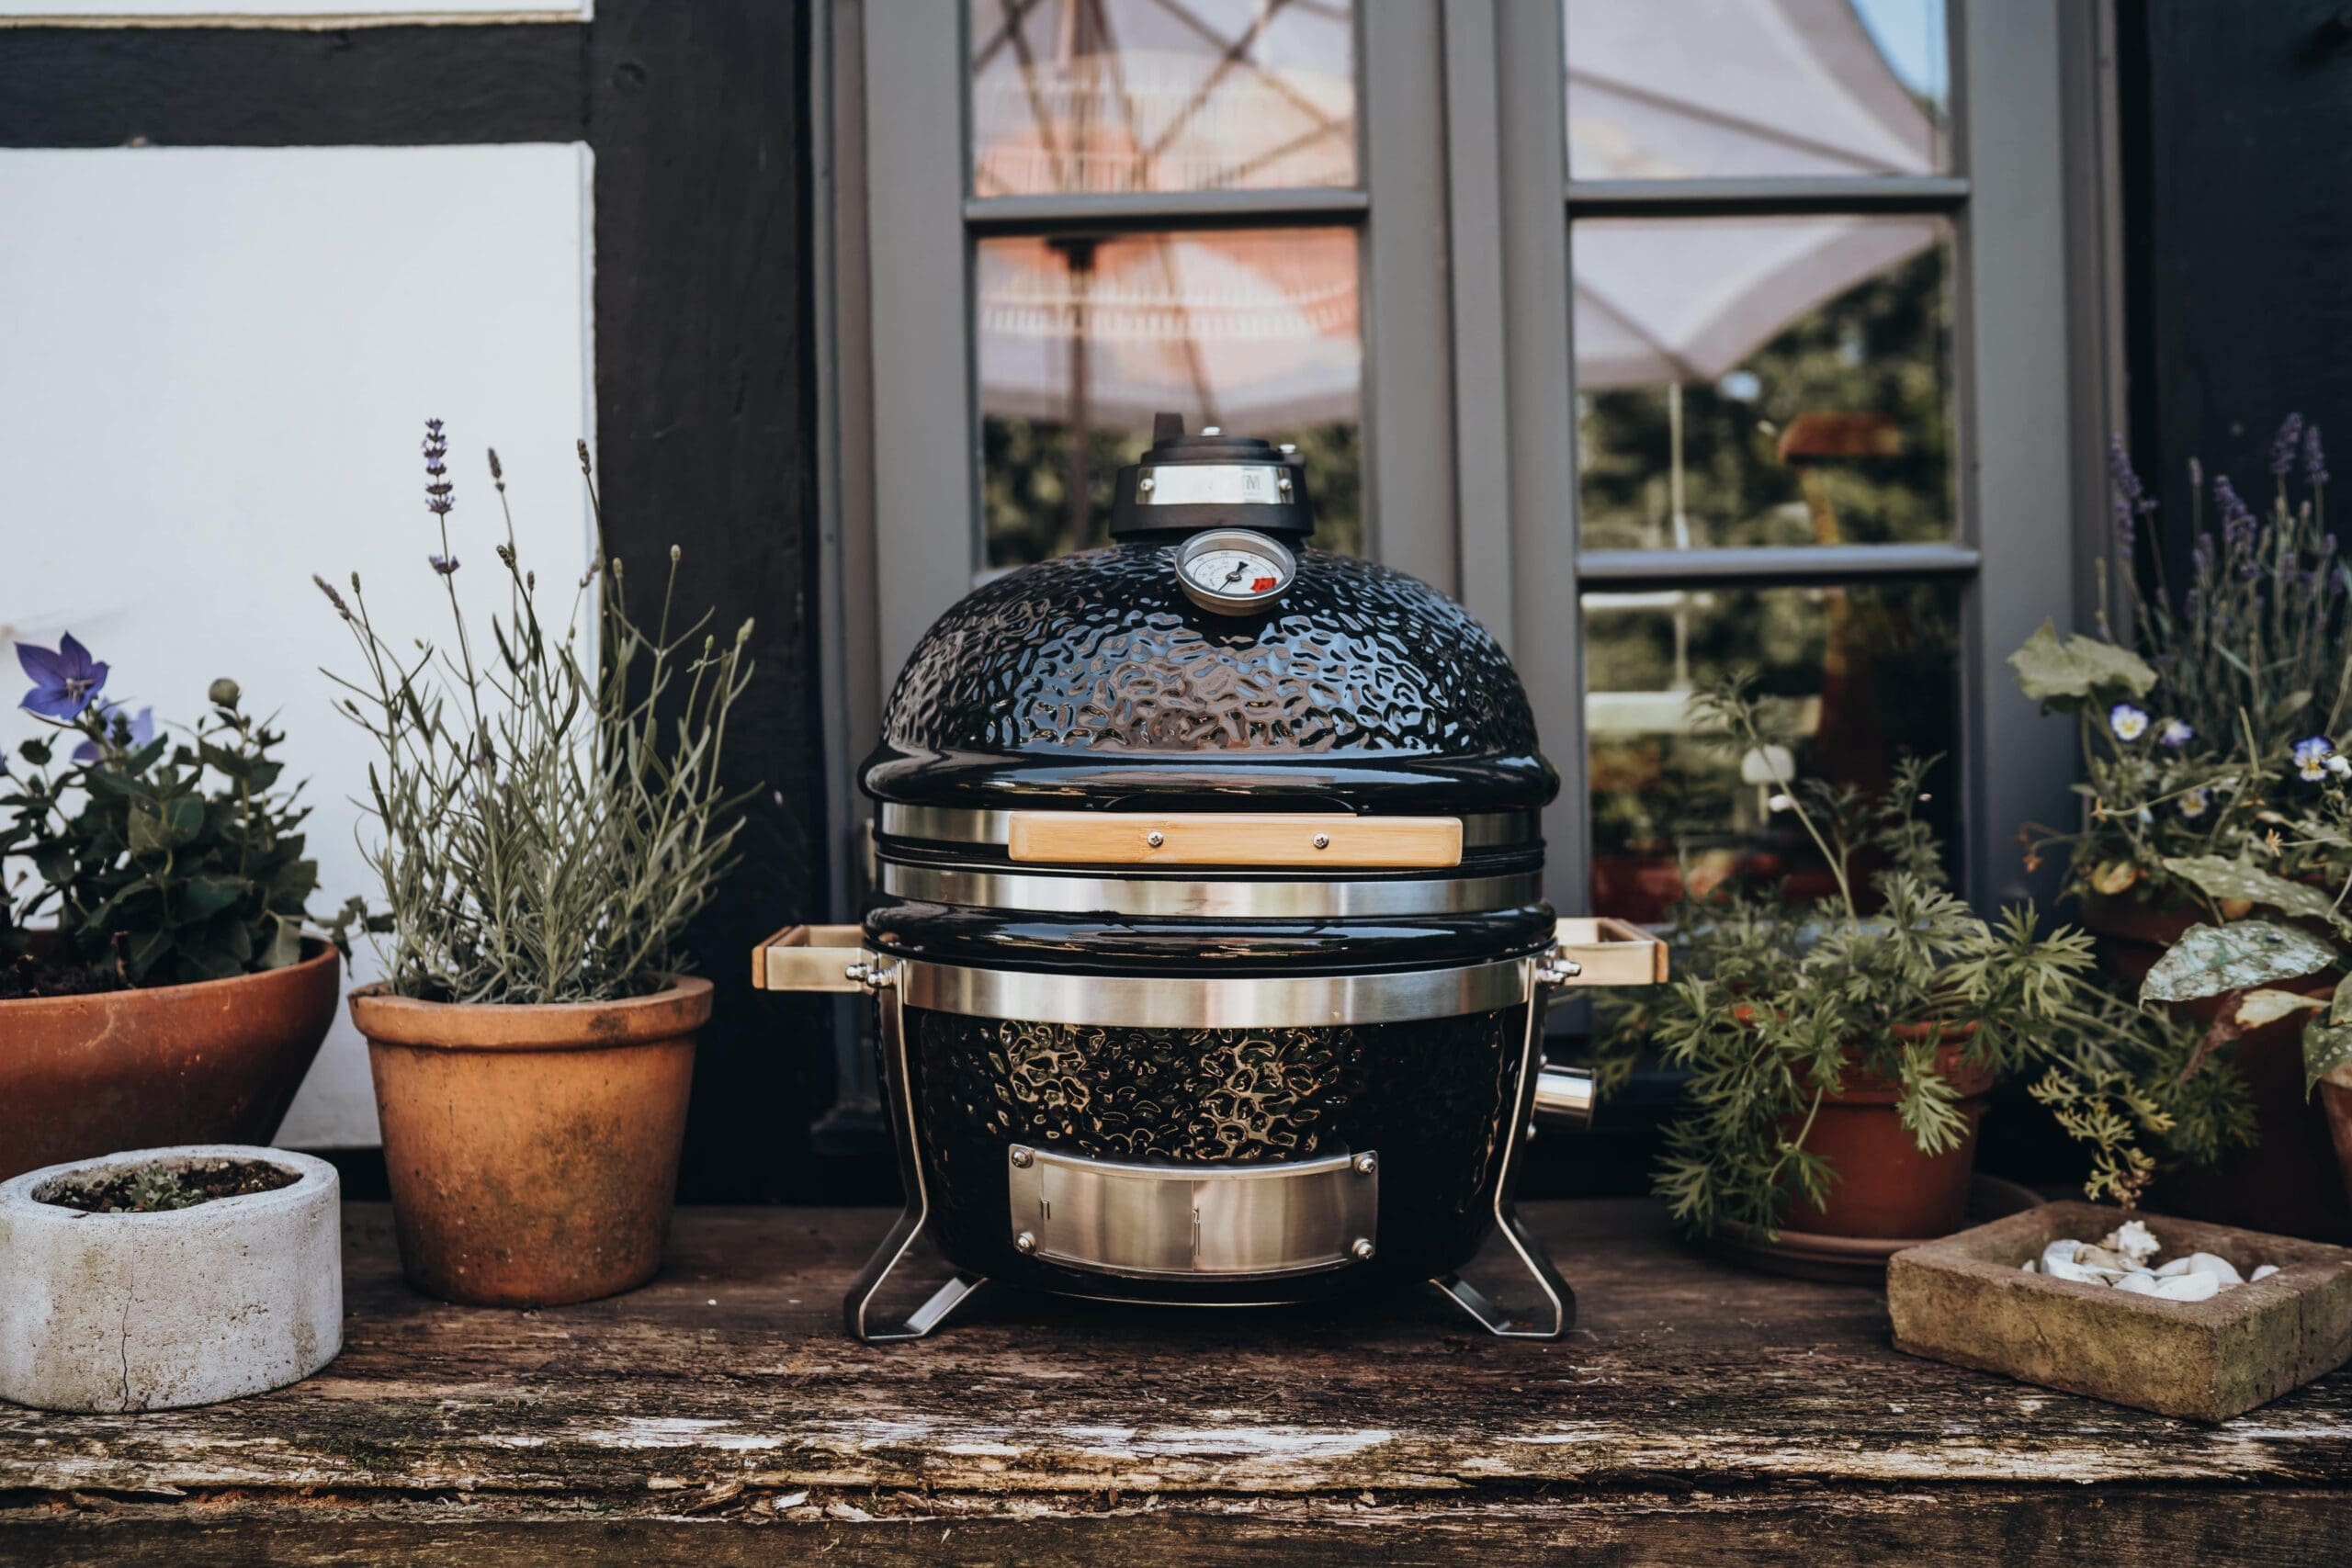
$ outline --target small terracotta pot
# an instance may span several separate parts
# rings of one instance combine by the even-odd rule
[[[2334,1068],[2317,1084],[2317,1096],[2326,1121],[2339,1167],[2339,1172],[2348,1202],[2352,1202],[2352,1065]]]
[[[2151,1204],[2183,1217],[2324,1241],[2352,1241],[2352,1201],[2347,1201],[2325,1114],[2306,1094],[2301,1051],[2302,1014],[2248,1029],[2236,1042],[2232,1055],[2248,1087],[2259,1134],[2255,1148],[2232,1150],[2212,1167],[2183,1167],[2162,1176]],[[2086,902],[2080,923],[2096,936],[2100,961],[2117,976],[2136,987],[2173,941],[2201,918],[2193,912],[2164,911],[2121,900]],[[2273,987],[2311,996],[2331,995],[2336,980],[2324,975],[2279,982]],[[2180,1012],[2205,1023],[2221,1014],[2223,998],[2173,1004]]]
[[[1836,1236],[1917,1238],[1946,1235],[1962,1227],[1979,1125],[1996,1075],[1985,1066],[1967,1065],[1961,1059],[1974,1025],[1947,1032],[1941,1024],[1898,1025],[1897,1035],[1909,1042],[1940,1037],[1936,1066],[1958,1092],[1966,1131],[1958,1147],[1934,1156],[1921,1151],[1895,1111],[1899,1083],[1863,1069],[1850,1055],[1839,1090],[1823,1099],[1805,1139],[1805,1149],[1829,1162],[1835,1175],[1821,1207],[1795,1201],[1782,1216],[1783,1229]]]
[[[333,1020],[341,978],[339,956],[327,942],[312,941],[300,962],[283,968],[220,980],[69,997],[0,1000],[0,1180],[42,1167],[130,1149],[197,1144],[270,1144]]]
[[[654,995],[606,1003],[509,1006],[436,1003],[392,996],[379,984],[352,993],[351,1016],[368,1039],[400,1251],[408,1280],[422,1291],[448,1301],[498,1306],[553,1305],[604,1297],[642,1285],[658,1271],[673,1203],[688,1102],[696,1032],[711,1013],[713,987],[707,979],[681,978]]]

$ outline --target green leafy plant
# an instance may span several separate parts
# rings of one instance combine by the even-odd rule
[[[448,524],[454,495],[441,422],[426,422],[426,505],[439,522],[441,550],[427,560],[446,589],[451,626],[446,644],[417,641],[404,653],[376,624],[356,573],[348,597],[321,579],[317,584],[356,637],[365,676],[356,682],[331,675],[345,691],[339,706],[375,739],[380,754],[369,770],[369,806],[382,835],[368,852],[386,910],[375,922],[390,987],[399,995],[445,1002],[513,1004],[611,1000],[649,992],[690,965],[679,938],[728,869],[739,821],[719,770],[728,714],[748,680],[749,621],[725,642],[705,629],[707,615],[673,631],[670,614],[680,552],[673,546],[658,625],[650,634],[630,619],[623,603],[623,564],[601,549],[577,581],[563,620],[541,617],[537,575],[518,560],[503,472],[493,450],[487,460],[506,526],[492,550],[505,576],[507,609],[489,623],[487,645],[470,628],[453,585],[459,565]],[[577,450],[602,539],[602,508],[585,442]]]
[[[18,660],[36,684],[21,705],[60,733],[22,742],[17,773],[2,761],[0,860],[20,858],[26,866],[0,899],[0,994],[33,995],[198,982],[284,966],[298,961],[318,875],[300,828],[309,812],[271,753],[283,734],[243,712],[238,683],[223,678],[209,686],[210,711],[183,740],[157,734],[152,708],[132,716],[101,698],[108,670],[68,634],[56,650],[19,644]],[[38,926],[53,926],[62,948],[35,955],[32,938]],[[327,930],[339,947],[354,913],[347,908]]]
[[[1690,1232],[1771,1235],[1792,1201],[1820,1204],[1839,1175],[1806,1144],[1820,1106],[1857,1073],[1896,1085],[1896,1113],[1923,1153],[1953,1150],[1968,1132],[1951,1073],[1967,1067],[2001,1073],[2043,1065],[2045,1093],[2095,1149],[2094,1187],[2123,1199],[2137,1195],[2154,1167],[2136,1137],[2169,1130],[2168,1113],[2146,1085],[2148,1062],[2165,1052],[2165,1023],[2102,994],[2092,980],[2091,939],[2073,929],[2041,933],[2030,906],[1984,921],[1945,885],[1939,845],[1917,811],[1932,759],[1905,759],[1881,796],[1816,780],[1775,782],[1835,878],[1835,897],[1809,906],[1788,900],[1781,886],[1724,890],[1677,908],[1678,979],[1662,987],[1605,998],[1598,1063],[1604,1094],[1623,1082],[1645,1047],[1689,1073],[1689,1109],[1671,1124],[1655,1187]],[[1694,693],[1690,705],[1701,728],[1747,755],[1774,756],[1757,695],[1744,676]]]

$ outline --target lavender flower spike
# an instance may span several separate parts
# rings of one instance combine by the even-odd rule
[[[36,684],[20,704],[25,709],[52,719],[70,720],[84,711],[102,689],[108,671],[108,664],[92,660],[85,647],[69,633],[62,636],[59,649],[51,651],[25,642],[16,645],[20,667]]]
[[[446,577],[454,573],[459,567],[459,560],[453,555],[446,558],[439,555],[428,555],[428,561],[434,570],[437,573]]]
[[[2284,479],[2293,468],[2305,426],[2302,417],[2299,412],[2290,412],[2275,435],[2270,451],[2270,469],[2274,476]]]
[[[2322,446],[2320,427],[2316,423],[2307,426],[2303,434],[2302,454],[2305,479],[2313,486],[2324,486],[2328,479]]]
[[[428,511],[445,517],[453,506],[453,486],[447,477],[446,458],[447,446],[442,421],[429,418],[425,423],[427,434],[423,446],[428,480],[426,488]]]
[[[2256,525],[2251,511],[2235,491],[2227,475],[2217,475],[2213,481],[2213,492],[2217,509],[2221,513],[2224,539],[2233,550],[2245,548],[2252,545],[2256,530]]]

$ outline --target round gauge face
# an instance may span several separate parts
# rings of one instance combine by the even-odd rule
[[[1243,613],[1263,606],[1287,589],[1295,576],[1296,563],[1289,550],[1271,538],[1245,530],[1227,529],[1195,536],[1182,548],[1178,565],[1181,581],[1188,594],[1205,608],[1227,613]]]

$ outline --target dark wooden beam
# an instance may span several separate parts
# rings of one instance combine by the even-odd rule
[[[589,134],[588,28],[576,22],[309,28],[203,27],[0,27],[0,147],[77,148],[136,145],[388,145],[580,141]]]
[[[785,923],[812,918],[825,886],[814,615],[815,397],[807,83],[810,33],[807,0],[677,4],[673,0],[599,0],[590,46],[595,174],[596,389],[607,537],[616,555],[632,563],[632,610],[647,613],[673,544],[683,548],[676,603],[690,615],[708,609],[720,637],[753,621],[752,683],[729,722],[725,770],[735,787],[752,791],[739,869],[690,933],[689,946],[719,989],[714,1019],[702,1038],[681,1197],[741,1201],[817,1198],[804,1185],[808,1123],[831,1100],[831,1035],[814,1001],[771,998],[748,985],[752,946]]]

